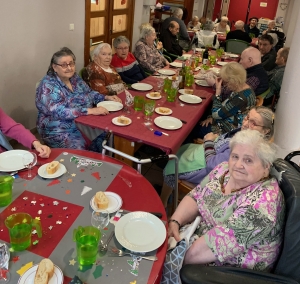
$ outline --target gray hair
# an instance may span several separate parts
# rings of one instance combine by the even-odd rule
[[[92,52],[92,58],[94,61],[95,57],[97,57],[98,56],[100,52],[103,48],[107,47],[111,49],[111,45],[107,43],[102,43],[98,45]]]
[[[192,21],[200,20],[199,19],[199,17],[198,16],[194,16],[192,19]]]
[[[124,36],[120,36],[116,38],[115,38],[113,42],[113,45],[115,49],[123,42],[124,42],[130,46],[130,41]]]
[[[151,26],[145,25],[147,26],[145,26],[141,29],[140,38],[144,39],[152,33],[155,33],[155,29]]]
[[[69,48],[65,47],[63,47],[58,51],[54,53],[52,57],[50,62],[50,66],[48,68],[47,75],[54,76],[55,72],[52,66],[53,64],[57,64],[59,59],[60,58],[66,56],[71,56],[75,64],[76,59],[75,55],[73,53]]]
[[[203,26],[203,30],[207,30],[212,31],[214,28],[214,24],[211,20],[207,20],[205,24]]]
[[[275,115],[273,111],[269,108],[262,106],[255,106],[250,110],[254,109],[261,117],[263,121],[263,128],[267,130],[269,130],[269,132],[265,134],[265,139],[268,140],[272,139],[275,130],[274,126],[275,120]]]
[[[173,16],[177,17],[181,15],[183,15],[183,10],[180,8],[175,8],[173,14]]]
[[[230,141],[230,144],[229,142],[231,153],[235,147],[236,145],[250,146],[253,148],[255,153],[262,163],[263,167],[265,167],[269,166],[275,161],[276,157],[276,146],[275,144],[265,140],[263,134],[256,130],[246,129],[248,130],[243,130],[236,133]]]

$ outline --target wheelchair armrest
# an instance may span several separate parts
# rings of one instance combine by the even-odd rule
[[[183,284],[248,284],[269,284],[273,283],[288,284],[298,284],[300,283],[287,277],[277,275],[270,273],[234,267],[218,266],[189,265],[185,265],[180,272],[180,276]]]

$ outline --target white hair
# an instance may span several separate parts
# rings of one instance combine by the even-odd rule
[[[98,56],[100,52],[103,48],[107,47],[111,49],[111,45],[107,43],[102,43],[98,45],[92,52],[92,58],[94,61],[94,58]]]
[[[183,10],[180,8],[175,8],[173,14],[173,16],[177,17],[178,16],[183,15]]]

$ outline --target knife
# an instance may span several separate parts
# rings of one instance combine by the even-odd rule
[[[120,214],[124,215],[130,213],[135,211],[124,210],[126,209],[121,209],[119,212]],[[162,217],[162,213],[158,212],[147,212],[151,214],[152,214],[161,219]],[[121,211],[122,210],[122,213]]]

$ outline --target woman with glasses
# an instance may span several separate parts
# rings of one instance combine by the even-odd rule
[[[257,107],[253,107],[244,118],[241,128],[238,128],[220,136],[211,132],[205,135],[203,144],[186,144],[182,146],[176,154],[179,159],[179,172],[178,179],[187,181],[196,185],[202,182],[203,179],[209,174],[211,170],[219,164],[225,161],[228,161],[230,153],[229,142],[235,134],[241,130],[251,129],[259,131],[260,133],[264,135],[265,140],[269,141],[272,140],[274,132],[274,123],[275,115],[270,109],[262,106]],[[174,164],[174,160],[170,160],[164,170],[164,184],[161,197],[166,206],[168,198],[175,186]]]
[[[116,51],[117,52],[113,55],[111,64],[119,74],[125,83],[130,84],[136,83],[146,78],[146,74],[137,61],[133,54],[129,51],[130,41],[124,36],[120,36],[113,40],[113,45]]]
[[[38,110],[37,129],[43,140],[47,145],[53,148],[63,148],[86,149],[86,142],[75,124],[74,119],[80,116],[87,115],[105,115],[109,113],[108,110],[102,107],[93,107],[98,103],[105,100],[121,101],[117,96],[107,96],[92,90],[75,72],[75,62],[76,58],[72,51],[68,48],[64,47],[53,55],[46,75],[41,81],[36,91],[36,106]],[[101,151],[102,147],[102,137],[100,134],[91,144],[90,149],[97,151]]]
[[[93,50],[93,54],[92,58],[93,60],[86,68],[86,73],[88,74],[83,73],[83,78],[90,86],[93,90],[97,91],[102,94],[110,96],[113,95],[117,95],[122,92],[123,92],[125,88],[124,83],[118,73],[111,64],[112,58],[112,51],[111,46],[107,43],[101,43]]]

